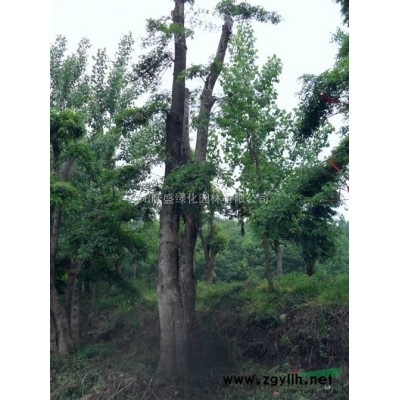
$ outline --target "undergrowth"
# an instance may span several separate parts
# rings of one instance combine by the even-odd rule
[[[238,283],[219,283],[211,285],[204,282],[198,282],[196,308],[197,322],[194,357],[194,370],[185,383],[163,381],[154,374],[158,356],[158,316],[156,291],[142,288],[139,295],[133,299],[112,290],[94,302],[90,316],[89,331],[83,338],[81,349],[73,355],[51,358],[51,398],[55,400],[75,399],[90,400],[134,399],[139,400],[199,399],[234,400],[266,400],[273,399],[300,400],[327,399],[343,400],[348,398],[347,384],[348,322],[348,275],[330,276],[321,272],[312,276],[289,274],[277,279],[275,292],[269,292],[265,281],[246,281]],[[310,371],[340,366],[345,371],[331,390],[298,391],[288,387],[274,387],[247,385],[225,385],[222,380],[223,375],[271,375],[287,374],[294,368],[305,371]]]

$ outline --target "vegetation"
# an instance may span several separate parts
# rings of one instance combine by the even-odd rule
[[[268,291],[266,281],[252,279],[240,282],[221,282],[211,285],[206,282],[199,282],[197,293],[197,338],[196,367],[190,377],[190,385],[182,385],[154,376],[154,370],[157,364],[157,355],[153,348],[158,345],[157,314],[157,296],[155,291],[140,287],[140,296],[133,301],[131,296],[122,296],[116,288],[103,291],[103,298],[96,299],[89,332],[84,346],[75,354],[61,358],[55,358],[52,363],[52,399],[107,399],[114,395],[118,399],[130,398],[139,399],[163,398],[202,399],[273,399],[273,391],[278,391],[284,399],[297,398],[284,387],[226,386],[221,378],[226,375],[287,374],[294,368],[301,370],[319,370],[329,365],[346,369],[348,358],[347,348],[348,338],[348,276],[344,274],[331,275],[324,270],[311,277],[290,273],[276,280],[274,294]],[[347,379],[344,374],[334,385],[333,399],[346,398]],[[319,399],[322,394],[317,390],[302,395],[307,399]]]
[[[50,48],[50,131],[51,237],[50,254],[51,396],[55,399],[273,399],[346,399],[348,378],[348,222],[336,214],[342,202],[336,193],[344,187],[348,172],[348,35],[340,30],[335,36],[340,48],[334,67],[318,76],[304,76],[299,108],[288,112],[277,107],[277,86],[282,64],[275,54],[259,67],[252,23],[280,23],[279,14],[245,2],[221,0],[214,9],[222,27],[215,53],[208,64],[187,66],[187,38],[194,35],[197,27],[185,22],[188,7],[196,14],[209,15],[209,11],[195,10],[194,2],[176,0],[171,16],[147,20],[148,36],[142,40],[145,53],[133,58],[133,35],[124,35],[113,59],[103,49],[98,51],[89,65],[90,42],[83,38],[74,54],[67,51],[67,39],[59,36]],[[223,382],[223,375],[277,375],[339,367],[344,371],[331,386],[295,393],[287,386],[230,385]],[[344,114],[339,143],[324,161],[320,152],[327,147],[334,130],[328,119],[337,112]],[[159,90],[163,74],[170,68],[173,76],[171,93]],[[153,179],[153,168],[163,163],[166,171],[161,179]],[[341,2],[344,21],[348,22],[348,3]],[[186,85],[189,81],[200,86],[190,92]],[[214,93],[218,79],[221,84],[221,96]],[[189,143],[192,136],[197,137],[194,149]]]

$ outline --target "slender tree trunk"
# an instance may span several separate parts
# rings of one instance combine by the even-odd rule
[[[62,209],[58,204],[54,209],[53,214],[53,222],[50,240],[50,309],[52,325],[51,326],[51,351],[59,355],[68,354],[76,349],[76,344],[71,333],[67,311],[61,301],[59,294],[55,285],[55,267],[61,223]],[[62,171],[61,176],[64,181],[68,180],[72,167],[74,161],[67,161]],[[59,173],[59,168],[58,155],[54,156],[54,154],[59,154],[53,152],[54,160],[53,164],[54,172]]]
[[[57,335],[56,331],[55,322],[51,312],[50,313],[50,353],[52,354],[56,354],[58,353],[57,340]]]
[[[190,144],[189,129],[189,117],[190,111],[189,113],[190,93],[189,91],[186,87],[185,90],[184,114],[182,141],[181,158],[182,165],[183,164],[187,164],[190,160],[191,162]]]
[[[137,278],[137,265],[138,264],[134,263],[133,268],[133,279],[136,280]]]
[[[71,268],[68,272],[68,286],[67,290],[68,306],[68,313],[70,330],[71,336],[74,342],[74,347],[79,348],[80,338],[80,283],[78,279],[79,273],[82,267],[83,262],[79,260],[74,260],[71,264]]]
[[[70,333],[67,315],[64,307],[62,304],[57,291],[55,287],[51,283],[51,317],[54,324],[53,326],[54,330],[51,334],[55,340],[56,346],[51,342],[51,348],[56,350],[55,354],[60,355],[64,355],[69,353],[75,350],[75,345]]]
[[[198,231],[201,241],[205,258],[207,269],[207,280],[210,284],[212,281],[212,272],[210,272],[211,264],[210,258],[209,255],[209,250],[206,239],[204,236],[202,228],[201,227]]]
[[[268,288],[270,291],[274,291],[274,286],[272,270],[269,246],[269,239],[264,236],[262,240],[263,247],[264,251],[265,263],[266,269],[266,273],[268,284]]]
[[[89,281],[84,281],[83,284],[83,298],[81,302],[82,303],[81,318],[81,330],[83,334],[86,334],[89,328],[89,318],[92,302],[92,290],[91,285]]]
[[[214,249],[212,245],[208,245],[207,242],[206,238],[204,236],[202,229],[200,229],[199,234],[202,244],[205,257],[205,259],[207,267],[207,279],[208,283],[212,283],[213,279],[214,263],[216,255]],[[210,242],[212,242],[214,238],[215,228],[213,221],[211,221],[210,226]]]
[[[222,69],[227,48],[232,32],[233,20],[229,17],[225,17],[225,21],[223,26],[217,51],[214,61],[211,67],[211,72],[207,78],[202,92],[199,115],[200,121],[197,131],[195,159],[196,162],[203,163],[206,161],[208,138],[208,130],[211,110],[216,100],[213,96],[213,89]]]
[[[56,206],[54,210],[54,217],[50,243],[50,305],[51,317],[53,321],[53,327],[54,331],[50,333],[55,339],[56,347],[52,342],[51,345],[53,352],[56,348],[56,354],[62,355],[73,351],[74,347],[74,343],[72,338],[70,332],[66,310],[62,304],[60,297],[55,286],[55,264],[58,247],[58,240],[61,221],[61,214],[62,214],[60,206]]]
[[[306,271],[308,276],[312,276],[315,272],[315,263],[313,261],[310,261],[306,262]]]
[[[275,239],[274,244],[274,248],[276,256],[277,262],[277,267],[276,271],[277,277],[283,276],[283,270],[282,257],[282,253],[279,241]]]
[[[207,282],[211,284],[212,282],[213,284],[214,271],[214,267],[215,255],[213,252],[208,259],[207,268]]]

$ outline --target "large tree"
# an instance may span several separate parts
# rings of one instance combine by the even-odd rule
[[[174,200],[179,193],[188,193],[188,187],[185,182],[191,181],[194,193],[199,194],[206,191],[211,192],[210,179],[206,177],[213,171],[207,161],[208,133],[210,114],[215,101],[213,91],[223,65],[234,19],[255,19],[263,21],[279,22],[277,14],[267,12],[260,7],[254,7],[244,2],[239,4],[233,0],[225,0],[217,4],[217,11],[224,20],[220,39],[214,59],[206,69],[204,76],[204,87],[201,94],[199,114],[197,120],[197,134],[194,158],[190,158],[188,131],[185,127],[185,102],[186,94],[185,85],[186,75],[189,71],[186,65],[186,36],[189,32],[185,27],[185,0],[175,0],[175,7],[172,13],[172,23],[168,26],[164,23],[152,24],[167,35],[174,35],[174,65],[171,107],[167,116],[165,174],[163,193],[163,202],[160,215],[160,238],[158,296],[160,323],[160,356],[158,366],[158,373],[168,376],[185,376],[190,368],[191,334],[194,328],[195,308],[195,281],[193,263],[195,246],[200,222],[201,207],[197,204],[192,204],[186,207]],[[179,235],[179,226],[181,219],[184,223],[183,236]]]

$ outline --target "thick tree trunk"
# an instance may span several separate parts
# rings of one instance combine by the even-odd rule
[[[277,277],[283,276],[283,270],[282,257],[282,253],[279,241],[275,239],[274,244],[274,248],[276,256],[277,264],[276,263],[277,268],[276,271]]]
[[[160,355],[157,370],[159,374],[170,377],[183,376],[189,371],[189,354],[188,347],[189,343],[180,286],[179,242],[179,229],[180,209],[179,204],[164,202],[161,207],[160,218],[159,274],[157,287],[160,323]],[[184,33],[175,33],[175,56],[171,110],[167,118],[166,147],[165,178],[181,164],[182,139],[184,120],[185,96],[185,79],[178,79],[181,72],[186,69],[186,41]],[[174,23],[184,27],[184,0],[175,0],[175,7],[172,13]]]
[[[183,327],[183,314],[181,304],[178,274],[178,238],[179,216],[175,209],[177,205],[163,204],[160,216],[160,241],[158,289],[158,298],[160,325],[160,356],[158,364],[157,372],[162,375],[172,377],[179,375],[182,369],[185,369],[185,363],[189,364],[179,352],[182,350],[181,335],[181,330]]]
[[[179,247],[179,231],[180,209],[179,204],[162,204],[160,216],[160,241],[158,291],[158,297],[160,321],[160,356],[157,370],[161,375],[182,377],[187,374],[190,364],[190,349],[195,317],[195,297],[196,289],[194,273],[194,253],[198,228],[198,219],[190,214],[184,215],[185,227],[182,240]],[[171,111],[167,119],[166,150],[166,159],[165,178],[169,175],[175,168],[190,161],[190,153],[188,123],[188,112],[187,101],[185,110],[185,98],[188,99],[188,94],[185,90],[185,81],[177,77],[186,67],[186,43],[184,34],[175,33],[175,56]],[[231,34],[232,19],[226,19],[214,63],[204,88],[200,106],[200,116],[204,118],[198,129],[195,158],[195,162],[204,163],[206,159],[209,120],[210,112],[215,100],[211,95],[216,81],[220,73],[229,38]],[[175,8],[172,14],[174,23],[184,27],[184,0],[175,0]]]
[[[266,270],[266,274],[268,283],[268,288],[270,291],[274,291],[274,286],[271,262],[268,237],[267,239],[264,235],[262,241],[264,252]]]

